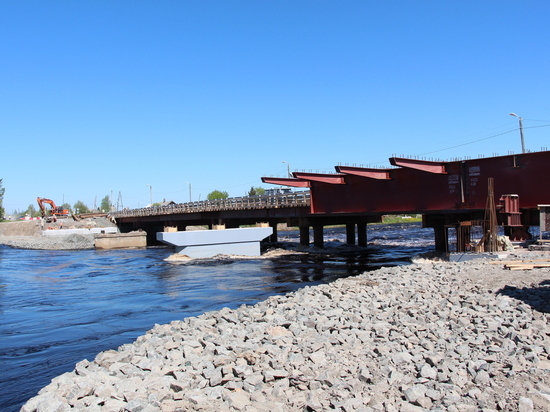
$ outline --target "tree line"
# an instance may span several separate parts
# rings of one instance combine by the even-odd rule
[[[72,214],[77,214],[95,212],[102,212],[107,213],[112,210],[112,202],[109,195],[106,195],[101,201],[98,209],[90,209],[84,202],[79,200],[72,206],[68,203],[64,203],[60,205],[62,209],[67,209]],[[24,210],[14,210],[12,215],[19,216],[38,217],[42,215],[38,205],[31,204]],[[207,200],[214,200],[225,199],[229,197],[229,195],[227,191],[214,190],[207,195]],[[5,216],[5,210],[3,206],[3,199],[5,191],[2,183],[3,179],[0,179],[0,220]],[[251,187],[247,194],[249,196],[257,196],[265,194],[265,189],[261,187]]]
[[[3,187],[3,182],[2,184],[3,179],[0,179],[0,219],[2,219],[5,215],[5,211],[3,205],[3,198],[5,191],[5,190]]]
[[[90,209],[84,202],[79,200],[72,206],[68,203],[63,203],[60,207],[69,211],[70,214],[77,214],[95,212],[100,212],[107,213],[111,211],[112,205],[109,195],[106,195],[100,202],[99,208],[95,209]],[[14,210],[13,215],[18,216],[38,217],[42,215],[42,214],[38,205],[31,204],[24,210]],[[1,210],[2,214],[3,215],[4,210]],[[2,192],[0,189],[0,195]],[[1,197],[0,202],[1,204]]]
[[[224,191],[214,190],[207,195],[207,200],[216,200],[225,199],[229,197],[228,192]],[[261,187],[251,187],[247,194],[249,196],[256,196],[265,194],[265,189]]]

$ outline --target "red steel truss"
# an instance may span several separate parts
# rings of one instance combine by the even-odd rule
[[[545,151],[494,157],[442,162],[436,162],[403,158],[390,158],[391,168],[379,169],[337,166],[335,174],[293,173],[294,178],[262,178],[262,182],[295,187],[309,187],[311,191],[311,214],[392,214],[409,213],[424,214],[447,213],[483,210],[486,205],[489,177],[494,179],[494,193],[497,200],[504,195],[515,195],[522,210],[529,209],[537,209],[540,204],[550,204],[550,151]]]

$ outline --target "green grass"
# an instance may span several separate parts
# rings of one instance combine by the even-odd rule
[[[382,217],[382,223],[386,224],[405,223],[419,222],[423,221],[421,215],[386,215]]]

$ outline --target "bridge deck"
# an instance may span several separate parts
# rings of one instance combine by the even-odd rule
[[[136,209],[130,209],[110,213],[109,216],[117,219],[121,218],[187,214],[226,211],[255,210],[285,208],[302,207],[310,207],[310,193],[308,191],[279,195],[271,195],[251,196],[223,199],[208,201],[202,201],[151,207]]]

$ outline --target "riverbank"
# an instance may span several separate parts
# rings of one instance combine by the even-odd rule
[[[101,353],[92,361],[85,360],[77,364],[74,371],[60,376],[22,407],[22,411],[85,409],[93,411],[188,410],[292,411],[296,410],[389,411],[416,411],[431,410],[462,411],[495,410],[546,411],[550,406],[550,329],[549,325],[550,269],[546,268],[515,272],[486,261],[455,263],[436,261],[418,261],[412,265],[388,268],[270,298],[253,306],[243,306],[236,310],[225,309],[155,327],[132,343]],[[548,259],[550,255],[528,253],[529,259]],[[527,257],[519,254],[511,258],[519,259]]]
[[[81,234],[71,233],[67,231],[66,235],[60,234],[68,229],[85,229],[111,227],[116,227],[108,218],[87,218],[80,221],[75,221],[68,219],[59,219],[55,222],[46,223],[40,220],[28,221],[6,222],[0,223],[0,245],[4,245],[22,249],[47,250],[82,250],[94,248],[94,234]],[[43,230],[50,230],[59,231],[59,235],[54,237],[46,236],[41,235]]]

